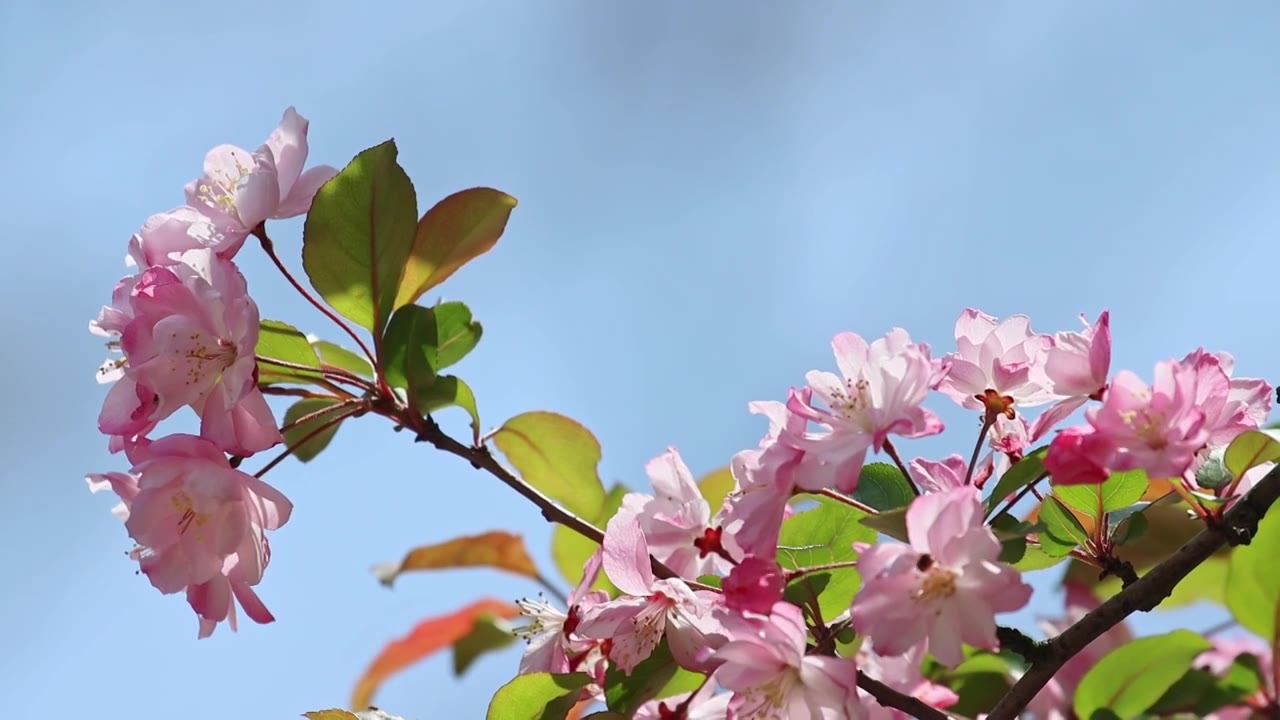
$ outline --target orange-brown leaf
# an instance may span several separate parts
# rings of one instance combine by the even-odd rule
[[[412,550],[398,563],[387,563],[376,565],[371,569],[383,584],[390,586],[401,573],[414,570],[430,570],[478,566],[493,567],[535,579],[539,577],[538,570],[526,549],[521,536],[502,531],[492,531],[478,535],[461,537],[433,545],[421,546]]]
[[[450,195],[428,210],[418,222],[413,246],[405,268],[397,294],[396,308],[412,303],[427,291],[443,282],[467,262],[489,251],[502,235],[509,217],[517,203],[516,198],[494,189],[481,187],[464,190]]]
[[[388,643],[370,665],[357,683],[350,703],[350,707],[367,707],[371,705],[375,691],[389,677],[424,658],[443,649],[451,647],[461,638],[470,632],[477,618],[484,616],[511,618],[519,614],[519,608],[511,603],[489,598],[480,600],[451,614],[428,619],[420,623],[406,636]]]

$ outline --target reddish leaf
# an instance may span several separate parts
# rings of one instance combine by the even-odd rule
[[[399,575],[408,571],[484,566],[497,568],[535,579],[539,577],[538,570],[529,555],[520,536],[501,531],[492,531],[478,535],[461,537],[433,545],[421,546],[412,550],[398,563],[385,563],[373,566],[373,572],[383,584],[390,586]]]
[[[397,295],[397,307],[412,303],[433,287],[440,284],[467,262],[489,251],[502,235],[509,217],[517,202],[515,198],[492,188],[472,188],[452,194],[439,202],[425,213],[418,222],[412,249],[403,273]]]
[[[477,617],[488,616],[511,618],[519,615],[519,608],[510,603],[494,599],[482,599],[449,615],[429,619],[420,623],[406,636],[387,644],[366,670],[354,689],[350,707],[369,707],[376,690],[387,678],[430,655],[443,649],[448,648],[471,631]]]

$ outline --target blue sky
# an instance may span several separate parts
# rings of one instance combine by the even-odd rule
[[[374,418],[344,428],[318,464],[285,463],[267,477],[295,501],[294,519],[274,536],[272,566],[259,590],[279,621],[196,642],[196,621],[181,598],[159,596],[124,558],[130,544],[106,497],[89,495],[83,474],[125,468],[94,428],[103,391],[92,379],[105,349],[85,328],[122,274],[126,240],[148,215],[179,204],[207,149],[224,141],[255,148],[290,104],[312,120],[312,159],[337,165],[393,135],[423,205],[466,186],[494,185],[521,201],[500,247],[447,282],[443,295],[468,302],[487,333],[458,371],[475,388],[486,427],[527,409],[554,409],[584,422],[603,442],[602,476],[642,486],[644,461],[675,444],[698,473],[722,465],[764,431],[745,403],[780,397],[811,368],[832,368],[828,340],[843,329],[874,337],[897,325],[946,352],[957,313],[969,305],[997,315],[1026,312],[1040,332],[1077,328],[1077,314],[1113,310],[1115,365],[1148,374],[1154,361],[1204,346],[1237,354],[1239,375],[1277,377],[1274,272],[1280,228],[1280,8],[1270,3],[1066,2],[958,4],[702,2],[249,3],[25,2],[0,6],[0,129],[8,169],[0,181],[7,236],[0,286],[12,336],[0,360],[7,386],[4,569],[5,652],[0,654],[0,689],[8,714],[218,720],[228,717],[281,718],[345,703],[355,678],[385,641],[480,594],[511,599],[537,587],[484,570],[411,577],[387,591],[367,570],[413,545],[500,527],[520,530],[546,567],[549,530],[531,505],[465,464],[412,445]],[[387,683],[377,702],[409,718],[481,716],[493,690],[514,673],[518,650],[488,657],[458,682],[443,655]],[[334,336],[250,248],[239,256],[263,315]],[[971,447],[970,420],[939,395],[931,402],[955,430],[901,450],[935,457]],[[285,260],[299,268],[300,222],[273,229]],[[1186,614],[1191,627],[1209,627],[1218,616]],[[1056,612],[1051,595],[1033,610]]]

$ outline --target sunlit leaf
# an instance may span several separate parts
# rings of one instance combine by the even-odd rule
[[[703,682],[704,676],[679,667],[673,659],[666,641],[664,639],[647,659],[637,664],[629,675],[611,665],[606,672],[605,695],[608,708],[629,717],[642,705],[650,700],[668,697],[697,689]]]
[[[478,444],[480,440],[480,422],[474,394],[469,386],[461,379],[451,375],[440,375],[428,386],[417,393],[417,406],[420,412],[430,414],[448,407],[458,407],[466,411],[470,417],[474,443]]]
[[[1013,684],[1011,669],[1007,660],[998,654],[977,651],[953,669],[940,668],[933,681],[955,690],[960,700],[948,710],[970,717],[989,712]]]
[[[508,647],[515,642],[517,638],[512,631],[511,625],[504,620],[487,617],[478,617],[469,633],[457,641],[453,647],[453,667],[455,676],[462,676],[481,655]]]
[[[514,197],[490,188],[471,188],[450,195],[428,210],[417,223],[412,249],[397,294],[397,306],[412,303],[427,291],[443,282],[465,263],[489,251],[502,235],[509,217],[517,202]]]
[[[1049,449],[1045,446],[1026,454],[1023,458],[1013,465],[1000,477],[987,501],[988,512],[994,511],[998,504],[1024,487],[1038,479],[1046,472],[1043,465],[1043,458]]]
[[[374,375],[372,367],[366,358],[346,348],[327,341],[319,340],[312,343],[316,353],[324,364],[339,368],[366,378],[372,378]]]
[[[1138,469],[1113,473],[1102,484],[1053,485],[1053,494],[1068,506],[1076,509],[1095,519],[1102,513],[1127,508],[1140,500],[1146,491],[1149,483],[1145,470]]]
[[[486,716],[487,720],[563,720],[576,702],[580,690],[592,680],[587,673],[574,673],[558,675],[541,672],[519,675],[498,690],[490,702]]]
[[[317,192],[305,221],[303,236],[303,266],[314,288],[335,311],[379,336],[396,306],[396,295],[414,243],[417,214],[415,191],[407,175],[396,161],[398,151],[393,139],[362,152]]]
[[[258,381],[260,385],[283,383],[307,384],[322,377],[319,367],[319,361],[314,350],[303,333],[289,324],[273,320],[262,320],[259,325],[258,341],[254,353],[261,358],[268,358],[314,369],[293,368],[258,360]]]
[[[886,463],[867,463],[862,467],[858,483],[852,495],[853,498],[881,512],[907,507],[916,496],[907,479],[896,466]]]
[[[537,568],[527,551],[522,537],[505,531],[492,531],[486,533],[455,538],[441,543],[414,548],[398,563],[385,563],[374,566],[373,571],[380,582],[390,587],[401,574],[409,571],[472,567],[491,567],[534,579],[540,577]]]
[[[1242,477],[1249,469],[1265,463],[1280,460],[1280,442],[1270,433],[1265,431],[1249,430],[1238,435],[1228,446],[1223,457],[1223,461],[1228,471],[1236,478]]]
[[[1177,630],[1161,635],[1138,638],[1113,650],[1102,658],[1085,674],[1075,692],[1074,711],[1080,718],[1093,718],[1096,711],[1107,711],[1107,716],[1126,720],[1140,716],[1160,699],[1189,669],[1193,660],[1212,645],[1208,640],[1190,630]]]
[[[818,506],[813,509],[796,513],[783,521],[778,542],[778,563],[785,571],[857,560],[857,555],[853,548],[853,542],[874,542],[877,534],[859,521],[867,516],[857,509],[826,497],[817,497]],[[848,609],[860,585],[860,577],[854,567],[844,567],[808,574],[794,581],[792,585],[807,586],[803,591],[815,593],[824,619],[831,619]]]
[[[702,495],[707,501],[712,515],[718,512],[722,505],[726,496],[734,489],[736,482],[733,477],[729,466],[725,466],[705,475],[697,482]]]
[[[441,370],[459,361],[476,346],[483,332],[480,324],[472,320],[471,311],[461,302],[449,302],[430,308],[414,305],[400,307],[392,317],[383,339],[383,364],[388,382],[393,386],[421,390],[430,384]]]
[[[1056,497],[1046,497],[1040,508],[1039,521],[1043,523],[1045,529],[1038,534],[1041,548],[1049,557],[1059,557],[1067,555],[1075,548],[1087,543],[1089,536],[1079,522]]]
[[[906,521],[906,514],[907,508],[900,508],[895,510],[882,512],[875,515],[866,515],[860,518],[860,523],[890,537],[903,542],[909,542]]]
[[[407,636],[387,643],[359,679],[353,692],[351,707],[369,707],[376,691],[386,679],[413,664],[443,649],[451,647],[459,640],[471,632],[477,617],[513,618],[519,614],[519,608],[513,604],[493,599],[483,599],[448,615],[428,619],[418,624]]]
[[[1236,547],[1231,554],[1226,584],[1226,604],[1238,623],[1273,644],[1280,639],[1280,628],[1277,624],[1277,614],[1280,610],[1280,574],[1275,569],[1276,558],[1280,556],[1280,510],[1272,508],[1259,523],[1257,533],[1249,544]]]
[[[493,434],[493,442],[515,468],[523,480],[563,505],[572,512],[582,517],[594,517],[603,505],[605,494],[597,469],[601,456],[599,442],[584,426],[569,418],[552,412],[536,411],[514,416]]]
[[[316,398],[305,398],[296,402],[285,411],[282,427],[286,428],[283,433],[287,446],[293,449],[293,455],[302,462],[308,462],[319,454],[332,441],[342,421],[334,422],[351,410],[347,408],[337,408],[341,401],[332,399]],[[313,416],[304,422],[293,425],[307,416]],[[315,415],[330,408],[333,410]],[[313,435],[304,442],[308,435]]]

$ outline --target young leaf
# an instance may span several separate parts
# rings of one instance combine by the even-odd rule
[[[550,412],[536,411],[512,417],[492,435],[493,442],[520,474],[523,480],[580,516],[593,518],[604,502],[604,491],[597,470],[601,455],[599,443],[587,429],[570,418]]]
[[[640,706],[649,701],[695,690],[702,682],[705,676],[680,668],[674,660],[665,639],[655,649],[649,658],[639,663],[629,675],[612,665],[606,670],[605,697],[608,708],[630,718]]]
[[[1280,512],[1267,512],[1259,523],[1257,533],[1249,544],[1236,547],[1231,555],[1226,583],[1226,604],[1236,621],[1259,636],[1274,643],[1280,636],[1280,628],[1277,624],[1277,613],[1280,609],[1280,575],[1273,568],[1280,551]]]
[[[713,516],[717,513],[723,504],[725,497],[736,487],[736,481],[733,477],[729,467],[725,466],[707,474],[697,482],[702,495],[707,501]]]
[[[853,498],[879,511],[886,511],[907,507],[916,496],[907,479],[896,466],[886,463],[868,463],[863,466],[857,486],[852,495]]]
[[[402,306],[392,317],[383,339],[384,367],[388,381],[393,387],[418,388],[428,385],[439,371],[459,361],[476,346],[483,331],[479,323],[472,320],[470,310],[461,302],[449,302],[430,308],[414,305]]]
[[[480,443],[480,422],[474,394],[468,385],[459,378],[451,375],[442,375],[424,389],[420,389],[416,397],[417,406],[420,412],[430,414],[447,407],[458,407],[464,409],[470,416],[474,443]]]
[[[488,188],[473,188],[450,195],[428,210],[417,223],[413,244],[397,294],[397,306],[413,303],[427,291],[443,282],[465,263],[491,249],[502,235],[510,215],[517,204],[516,199],[502,192]]]
[[[517,639],[509,623],[504,620],[490,617],[477,617],[471,631],[453,644],[453,669],[456,677],[461,677],[481,655],[502,649],[514,643]]]
[[[293,455],[300,461],[305,463],[317,456],[332,440],[342,422],[332,422],[350,410],[344,409],[335,409],[296,425],[289,426],[307,416],[338,405],[342,401],[320,398],[305,398],[298,401],[288,408],[283,419],[283,426],[289,428],[283,432],[286,445],[293,449]],[[327,423],[333,423],[300,445],[304,438]]]
[[[358,681],[353,693],[350,707],[366,707],[370,706],[377,688],[389,677],[435,652],[451,646],[470,632],[479,617],[513,618],[520,614],[519,608],[512,604],[492,599],[482,599],[451,614],[426,620],[420,623],[405,637],[388,643],[373,661]]]
[[[801,568],[857,560],[857,555],[853,548],[854,541],[875,542],[876,533],[859,522],[866,516],[860,511],[831,499],[819,497],[817,508],[797,513],[783,520],[778,543],[778,563],[785,570],[795,570]],[[808,574],[796,580],[794,584],[809,583],[817,595],[819,608],[825,620],[830,619],[847,610],[860,585],[860,578],[853,566]]]
[[[1089,535],[1077,520],[1056,497],[1050,496],[1043,501],[1039,514],[1039,519],[1046,527],[1038,536],[1042,550],[1050,557],[1061,557],[1070,553],[1075,547],[1085,545],[1089,539]]]
[[[287,367],[258,360],[259,384],[291,383],[308,384],[322,376],[319,370],[319,361],[314,350],[303,334],[296,328],[283,322],[272,320],[262,320],[259,325],[259,334],[254,353],[260,357],[278,360],[297,365],[303,365],[315,370],[309,370]]]
[[[366,358],[350,350],[330,342],[321,340],[312,343],[314,350],[324,364],[346,370],[359,376],[372,379],[374,375],[373,369]]]
[[[556,524],[553,530],[551,554],[556,566],[568,584],[575,587],[581,580],[586,563],[599,547],[597,543],[562,525]],[[620,507],[628,488],[616,483],[605,498],[603,504],[593,516],[585,518],[592,522],[596,527],[603,529]],[[618,595],[618,590],[609,580],[606,574],[601,571],[592,589],[604,590],[612,596]]]
[[[1223,461],[1227,469],[1234,478],[1240,478],[1250,469],[1264,463],[1280,459],[1280,442],[1271,434],[1265,431],[1249,430],[1238,435],[1228,446],[1224,454]]]
[[[1041,477],[1045,472],[1043,464],[1043,457],[1048,453],[1048,445],[1028,453],[1020,460],[1008,469],[1000,478],[991,494],[987,499],[987,508],[989,513],[994,511],[998,504],[1019,490]]]
[[[534,562],[527,552],[522,537],[505,531],[492,531],[483,534],[459,537],[440,543],[414,548],[398,563],[384,563],[373,566],[373,573],[384,585],[391,586],[400,575],[409,571],[472,567],[491,567],[534,579],[540,576]]]
[[[1096,519],[1102,512],[1109,512],[1129,507],[1140,500],[1146,491],[1149,481],[1145,471],[1140,469],[1126,471],[1114,472],[1103,483],[1094,485],[1053,485],[1053,494],[1066,504]]]
[[[1159,700],[1189,669],[1193,660],[1212,645],[1208,640],[1189,630],[1177,630],[1161,635],[1138,638],[1115,649],[1102,658],[1085,674],[1075,692],[1074,711],[1080,718],[1093,718],[1096,711],[1108,711],[1107,716],[1126,720],[1140,716]]]
[[[417,212],[415,191],[410,180],[396,160],[398,152],[393,139],[358,154],[342,171],[318,189],[306,219],[303,234],[303,266],[315,289],[337,312],[379,336],[395,308],[397,292],[414,242]]]
[[[941,668],[934,681],[954,690],[959,697],[959,701],[947,710],[970,717],[975,717],[990,710],[1009,689],[1013,682],[1008,661],[999,654],[980,652],[967,658],[953,669]]]
[[[579,690],[590,682],[590,676],[585,673],[555,674],[540,672],[519,675],[498,690],[492,699],[486,715],[487,720],[563,720],[576,702]]]

